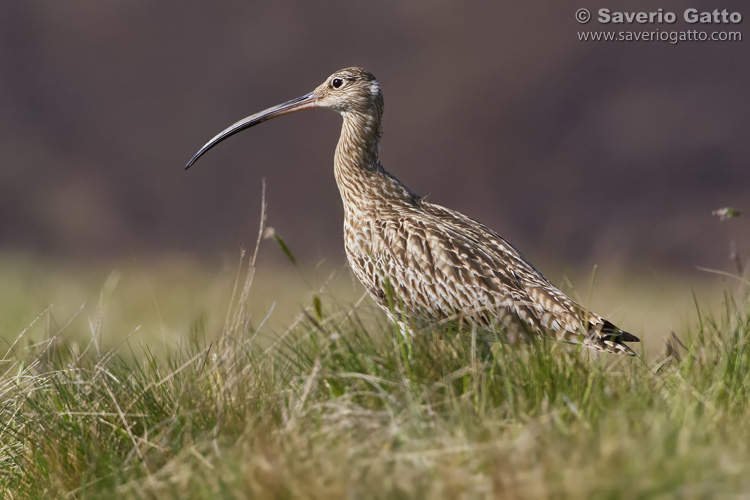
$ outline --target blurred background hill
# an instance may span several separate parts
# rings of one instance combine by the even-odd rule
[[[580,25],[573,19],[577,7],[684,11],[683,2],[633,2],[591,6],[571,1],[473,4],[446,1],[384,2],[107,2],[75,0],[63,2],[4,2],[0,8],[0,251],[66,259],[83,260],[180,253],[207,259],[237,249],[237,240],[254,240],[260,205],[261,179],[267,179],[269,223],[283,236],[298,258],[312,262],[326,257],[343,264],[342,209],[331,171],[341,118],[327,111],[308,112],[268,123],[226,141],[186,173],[182,166],[205,141],[237,119],[307,92],[338,68],[353,65],[368,67],[383,84],[386,106],[382,158],[384,166],[421,195],[479,219],[505,236],[534,261],[586,267],[598,262],[628,269],[668,268],[680,272],[697,265],[724,266],[730,238],[742,249],[750,248],[747,217],[721,224],[710,212],[724,205],[750,211],[749,42],[614,43],[578,41],[577,31],[602,29],[663,30],[695,29],[680,19],[673,25],[622,26]],[[746,2],[692,3],[698,9],[726,8],[750,16]],[[747,18],[739,26],[696,27],[746,32]]]

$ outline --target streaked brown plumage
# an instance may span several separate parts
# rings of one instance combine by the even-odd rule
[[[335,152],[334,171],[345,209],[344,233],[346,254],[352,270],[378,304],[387,310],[396,307],[394,316],[418,324],[460,318],[468,320],[487,331],[502,325],[512,335],[551,335],[557,339],[581,344],[594,349],[618,353],[635,354],[624,342],[638,342],[638,338],[584,308],[557,289],[511,245],[494,231],[467,216],[421,199],[383,168],[378,158],[379,141],[382,135],[383,99],[379,84],[372,74],[361,68],[352,67],[337,71],[311,93],[243,119],[220,133],[203,146],[189,162],[187,168],[209,149],[231,135],[269,119],[304,109],[319,107],[335,110],[343,116],[342,132]]]

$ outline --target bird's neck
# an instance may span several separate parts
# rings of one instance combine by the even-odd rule
[[[345,210],[348,216],[351,209],[359,206],[364,209],[372,202],[380,202],[394,198],[407,200],[416,197],[403,184],[383,169],[378,159],[379,143],[382,134],[381,117],[377,114],[370,114],[355,112],[348,112],[343,114],[342,132],[336,148],[334,168],[336,181],[341,195]]]
[[[343,114],[343,122],[341,134],[336,150],[335,158],[337,173],[340,169],[344,173],[353,173],[358,170],[373,171],[377,169],[379,142],[382,135],[382,127],[380,117],[373,114],[367,114],[355,112],[348,112]]]

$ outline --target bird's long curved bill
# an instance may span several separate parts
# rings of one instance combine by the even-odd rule
[[[247,117],[237,122],[218,134],[210,140],[190,159],[185,168],[186,169],[190,168],[200,157],[210,149],[225,139],[243,130],[268,120],[287,114],[306,109],[312,108],[317,106],[315,93],[313,92],[307,94],[270,108]]]

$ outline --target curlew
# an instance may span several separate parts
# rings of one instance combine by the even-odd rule
[[[352,67],[335,72],[310,93],[252,115],[233,124],[206,143],[188,162],[187,169],[215,145],[238,132],[268,120],[305,109],[326,108],[342,114],[343,124],[334,159],[334,175],[343,202],[345,249],[350,267],[374,300],[404,327],[460,318],[487,332],[502,330],[509,336],[526,338],[547,335],[559,340],[580,344],[595,350],[635,355],[624,342],[638,342],[638,338],[583,307],[554,286],[511,244],[485,225],[456,211],[425,201],[383,168],[378,157],[384,103],[380,85],[372,74],[362,68]]]

